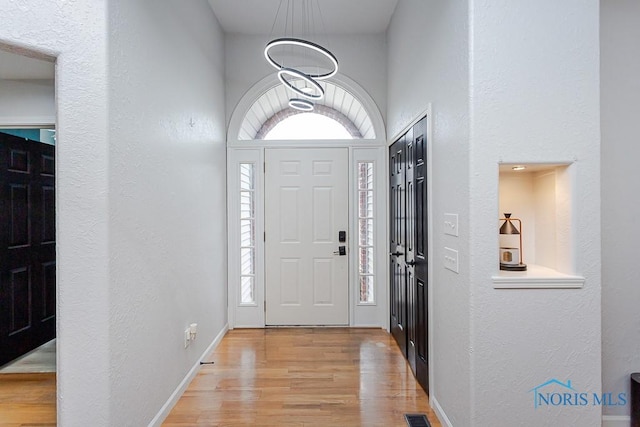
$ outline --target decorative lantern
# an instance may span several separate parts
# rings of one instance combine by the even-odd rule
[[[500,270],[513,271],[527,271],[527,266],[522,261],[522,229],[521,220],[516,218],[511,218],[511,213],[505,213],[503,218],[501,220],[505,221],[501,226],[499,230],[500,235],[518,235],[518,246],[513,245],[501,244],[500,249]],[[514,225],[512,221],[518,221],[518,228]]]

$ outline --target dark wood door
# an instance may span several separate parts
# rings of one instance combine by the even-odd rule
[[[413,200],[410,219],[411,241],[413,242],[412,257],[409,263],[413,271],[412,280],[410,284],[411,304],[413,305],[412,326],[415,349],[413,366],[416,377],[421,386],[428,392],[428,279],[428,231],[427,176],[427,120],[424,118],[413,127],[412,174]]]
[[[55,163],[53,146],[5,134],[0,132],[0,343],[0,366],[24,354],[55,337],[55,298],[56,294],[55,231]]]
[[[407,358],[412,370],[415,375],[416,369],[416,320],[416,295],[414,286],[415,282],[415,232],[416,228],[415,213],[416,196],[415,185],[415,148],[412,128],[405,135],[405,151],[406,155],[405,180],[406,193],[405,238],[405,273],[407,288],[407,318],[406,322],[407,336]]]
[[[390,318],[391,332],[406,358],[407,353],[406,308],[406,285],[405,246],[406,223],[405,218],[406,209],[405,198],[406,152],[405,148],[406,142],[404,136],[390,147],[390,222]]]
[[[390,147],[390,194],[391,218],[390,247],[391,279],[390,288],[391,310],[391,332],[405,355],[419,383],[428,393],[428,252],[427,155],[426,124],[426,117],[412,127],[407,133]]]

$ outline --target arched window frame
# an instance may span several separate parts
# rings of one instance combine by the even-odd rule
[[[313,112],[307,112],[296,110],[291,108],[287,108],[275,114],[265,121],[256,135],[255,139],[260,140],[264,140],[271,130],[272,130],[278,125],[290,118],[296,115],[306,113],[318,114],[329,118],[335,121],[344,127],[345,130],[350,134],[353,139],[362,139],[362,134],[353,122],[349,118],[339,111],[323,105],[316,105]]]
[[[260,237],[255,242],[256,258],[255,293],[256,297],[255,304],[242,304],[240,299],[241,285],[239,268],[241,246],[238,241],[239,229],[239,203],[237,196],[241,190],[237,178],[240,165],[244,163],[255,163],[257,175],[255,199],[258,212],[264,213],[264,201],[265,165],[265,151],[274,148],[299,149],[348,147],[349,163],[349,187],[350,233],[357,233],[359,222],[357,198],[360,194],[356,170],[362,162],[373,163],[375,171],[376,228],[375,234],[376,258],[375,264],[376,286],[374,301],[364,301],[359,297],[362,276],[358,271],[360,247],[355,238],[349,240],[349,324],[353,326],[389,328],[389,322],[386,286],[388,271],[386,259],[386,220],[387,216],[386,199],[386,154],[388,143],[381,113],[370,95],[357,84],[343,75],[332,78],[333,82],[349,93],[360,102],[368,114],[375,134],[375,139],[295,140],[240,140],[238,136],[245,116],[256,100],[277,84],[273,76],[267,76],[248,90],[238,103],[231,116],[227,136],[227,159],[228,235],[228,313],[229,327],[265,327],[264,303],[266,284],[264,259],[265,253],[265,243],[263,237],[265,230],[263,213],[256,218],[256,235]]]
[[[245,93],[235,108],[231,116],[227,133],[227,145],[230,147],[245,147],[252,145],[260,144],[263,140],[258,139],[248,140],[240,140],[239,135],[244,119],[255,101],[265,93],[279,84],[276,78],[272,75],[268,75],[258,82]],[[357,140],[353,140],[356,145],[372,145],[381,146],[387,144],[386,133],[383,118],[374,100],[361,86],[351,79],[343,74],[339,74],[331,79],[333,83],[347,91],[360,101],[368,114],[373,126],[375,134],[375,139]]]

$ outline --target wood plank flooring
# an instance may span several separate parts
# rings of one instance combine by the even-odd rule
[[[210,357],[215,365],[204,365],[165,421],[164,426],[249,426],[405,426],[404,413],[426,413],[433,427],[441,426],[428,404],[428,398],[415,380],[408,365],[390,335],[379,329],[317,328],[277,328],[273,329],[237,330],[230,331]]]
[[[377,329],[317,328],[297,329],[236,330],[230,331],[210,358],[216,364],[204,366],[165,421],[164,426],[242,426],[246,425],[279,426],[406,426],[403,415],[407,413],[426,413],[433,427],[441,426],[429,407],[427,396],[417,383],[395,343],[386,332]],[[0,427],[56,426],[56,377],[54,373],[0,374]]]
[[[56,426],[56,373],[17,373],[15,374],[0,374],[0,427]]]

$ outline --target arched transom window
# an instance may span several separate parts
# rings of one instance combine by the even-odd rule
[[[317,101],[313,112],[304,112],[291,108],[288,104],[291,94],[281,85],[271,88],[256,100],[246,114],[242,123],[238,136],[238,140],[264,140],[313,139],[375,139],[376,135],[372,121],[362,103],[346,90],[331,82],[323,82],[325,89],[325,97],[321,101]]]

